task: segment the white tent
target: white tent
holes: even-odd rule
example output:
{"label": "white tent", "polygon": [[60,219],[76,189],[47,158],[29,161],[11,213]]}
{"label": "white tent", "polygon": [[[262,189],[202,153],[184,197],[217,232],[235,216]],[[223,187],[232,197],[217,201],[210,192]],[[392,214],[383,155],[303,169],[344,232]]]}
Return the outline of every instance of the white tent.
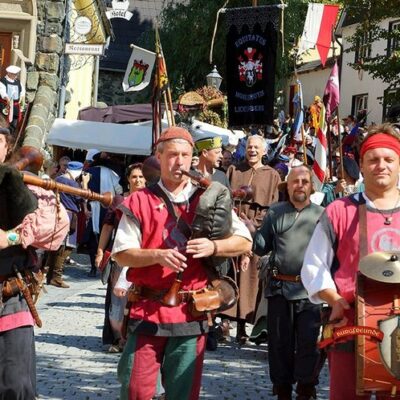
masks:
{"label": "white tent", "polygon": [[[151,154],[152,139],[152,121],[128,124],[121,124],[75,120],[57,119],[54,121],[46,140],[46,144],[85,150],[93,148],[103,151],[122,154],[142,155],[146,156]],[[196,120],[195,119],[190,127],[191,133],[195,141],[204,138],[217,136],[221,136],[223,145],[227,147],[235,147],[241,137],[245,136],[242,131],[233,131],[215,126]],[[168,125],[166,120],[162,120],[162,129],[166,129]]]}
{"label": "white tent", "polygon": [[198,120],[194,120],[190,128],[190,130],[195,141],[205,138],[219,136],[222,138],[222,142],[225,147],[236,147],[240,138],[246,135],[241,131],[234,131],[227,129],[218,127]]}
{"label": "white tent", "polygon": [[120,124],[75,120],[56,119],[51,128],[46,140],[46,144],[85,150],[93,148],[103,151],[122,154],[142,155],[146,156],[151,154],[152,138],[152,131],[151,122],[128,124]]}

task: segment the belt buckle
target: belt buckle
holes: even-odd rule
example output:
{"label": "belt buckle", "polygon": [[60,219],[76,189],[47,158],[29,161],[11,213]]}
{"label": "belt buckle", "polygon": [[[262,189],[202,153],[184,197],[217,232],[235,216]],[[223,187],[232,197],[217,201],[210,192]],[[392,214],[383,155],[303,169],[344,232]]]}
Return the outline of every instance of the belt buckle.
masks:
{"label": "belt buckle", "polygon": [[296,275],[295,278],[295,282],[300,282],[301,280],[301,276],[300,275]]}

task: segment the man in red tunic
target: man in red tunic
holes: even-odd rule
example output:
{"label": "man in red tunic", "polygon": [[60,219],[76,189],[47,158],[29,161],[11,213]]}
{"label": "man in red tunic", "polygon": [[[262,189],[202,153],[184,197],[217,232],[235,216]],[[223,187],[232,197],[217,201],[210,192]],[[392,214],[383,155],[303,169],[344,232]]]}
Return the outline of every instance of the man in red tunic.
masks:
{"label": "man in red tunic", "polygon": [[[301,276],[303,284],[307,290],[310,300],[315,303],[327,303],[332,309],[330,316],[331,321],[341,321],[332,326],[337,327],[355,324],[355,303],[356,280],[361,250],[365,248],[367,253],[386,251],[400,251],[400,193],[398,187],[400,168],[400,137],[388,123],[371,129],[362,143],[360,153],[360,169],[364,177],[365,191],[334,201],[326,208],[314,232],[305,255]],[[369,399],[370,396],[356,396],[356,371],[354,337],[349,341],[337,344],[331,348],[328,355],[330,375],[330,400],[357,399]],[[366,227],[361,226],[359,216],[361,212],[365,212]],[[363,203],[366,207],[365,211],[360,207]]]}
{"label": "man in red tunic", "polygon": [[182,301],[176,306],[162,305],[161,298],[175,282],[177,272],[182,272],[181,291],[187,292],[203,288],[207,285],[208,278],[203,258],[213,255],[228,257],[238,255],[251,249],[251,236],[244,224],[236,218],[233,222],[233,235],[226,239],[212,241],[206,238],[188,239],[181,228],[181,218],[188,227],[192,223],[202,190],[198,189],[181,171],[190,169],[193,149],[193,141],[191,135],[184,128],[172,127],[164,131],[158,142],[156,155],[161,167],[161,180],[156,184],[172,205],[176,215],[172,215],[166,201],[153,190],[148,188],[133,193],[122,204],[123,215],[117,231],[113,249],[113,256],[120,265],[128,266],[127,280],[134,283],[136,289],[140,288],[141,295],[133,304],[130,310],[127,342],[119,364],[118,374],[122,384],[121,399],[149,400],[154,396],[160,371],[167,399],[194,400],[199,398],[206,335],[208,328],[205,316],[196,317],[191,314],[189,301]]}

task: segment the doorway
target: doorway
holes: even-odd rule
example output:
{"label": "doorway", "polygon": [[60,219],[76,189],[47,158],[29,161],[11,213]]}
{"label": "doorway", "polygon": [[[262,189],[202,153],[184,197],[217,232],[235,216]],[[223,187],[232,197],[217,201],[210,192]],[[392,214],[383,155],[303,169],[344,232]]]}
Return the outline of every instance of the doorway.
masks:
{"label": "doorway", "polygon": [[0,32],[0,77],[6,76],[5,75],[5,70],[10,64],[11,57],[12,41],[12,33],[10,32]]}

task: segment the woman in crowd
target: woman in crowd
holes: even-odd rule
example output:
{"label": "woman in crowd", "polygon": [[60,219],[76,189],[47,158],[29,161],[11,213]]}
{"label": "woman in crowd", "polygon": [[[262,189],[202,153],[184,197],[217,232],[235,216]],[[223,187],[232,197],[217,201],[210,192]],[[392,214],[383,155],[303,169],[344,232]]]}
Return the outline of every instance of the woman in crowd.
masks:
{"label": "woman in crowd", "polygon": [[[108,282],[105,307],[105,321],[103,331],[103,345],[109,345],[108,352],[118,352],[122,351],[123,343],[121,336],[121,331],[123,318],[123,314],[126,302],[126,292],[129,285],[123,286],[125,271],[121,273],[123,269],[111,259],[109,262],[109,251],[112,247],[114,231],[118,225],[119,220],[116,209],[124,198],[118,194],[114,199],[113,204],[108,211],[105,217],[100,237],[95,261],[98,268],[102,270],[103,282]],[[128,183],[129,194],[130,194],[145,187],[146,181],[142,172],[143,165],[140,163],[136,163],[129,166],[126,171],[126,176]],[[119,288],[114,292],[115,285],[121,274]]]}

